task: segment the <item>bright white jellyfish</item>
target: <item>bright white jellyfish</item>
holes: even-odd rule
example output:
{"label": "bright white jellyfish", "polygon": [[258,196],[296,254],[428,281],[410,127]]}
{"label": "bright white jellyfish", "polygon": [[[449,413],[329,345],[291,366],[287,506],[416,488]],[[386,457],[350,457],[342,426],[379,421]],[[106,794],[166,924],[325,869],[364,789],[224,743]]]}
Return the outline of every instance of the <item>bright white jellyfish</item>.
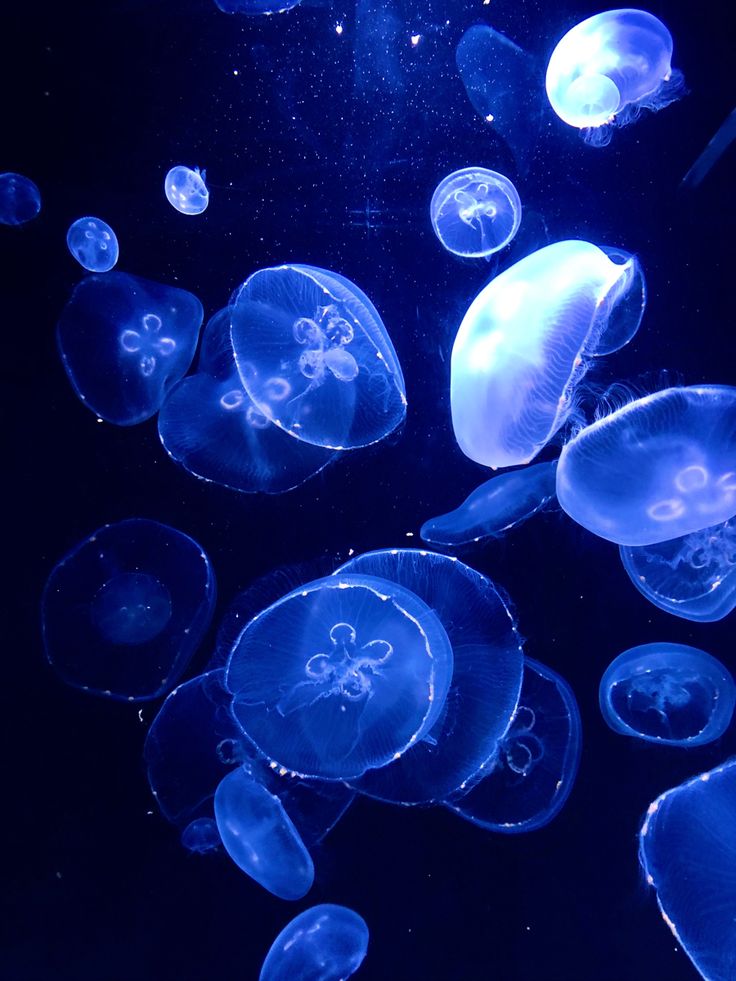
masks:
{"label": "bright white jellyfish", "polygon": [[181,213],[187,215],[201,214],[208,207],[209,199],[209,191],[205,183],[206,171],[200,172],[199,168],[191,169],[181,165],[171,168],[167,173],[164,184],[166,197],[172,206]]}
{"label": "bright white jellyfish", "polygon": [[509,179],[501,174],[481,167],[469,167],[454,172],[443,179],[434,192],[430,206],[431,223],[438,239],[446,249],[456,255],[475,258],[487,257],[504,248],[517,233],[521,219],[521,203],[517,190]]}

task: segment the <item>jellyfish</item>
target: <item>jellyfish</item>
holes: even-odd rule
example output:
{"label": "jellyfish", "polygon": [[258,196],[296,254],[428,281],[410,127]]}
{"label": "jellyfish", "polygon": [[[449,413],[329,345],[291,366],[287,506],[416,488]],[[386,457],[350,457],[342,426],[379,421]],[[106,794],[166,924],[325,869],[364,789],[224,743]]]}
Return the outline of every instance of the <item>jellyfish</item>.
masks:
{"label": "jellyfish", "polygon": [[205,183],[206,171],[200,172],[199,168],[192,169],[182,165],[178,165],[170,169],[166,175],[164,183],[165,192],[167,199],[174,209],[185,215],[198,215],[205,211],[209,203],[209,191]]}
{"label": "jellyfish", "polygon": [[546,92],[553,110],[567,124],[581,130],[587,142],[600,146],[609,143],[613,126],[622,126],[636,119],[641,109],[660,110],[680,97],[683,87],[682,74],[671,67],[673,45],[671,35],[663,23],[650,13],[635,9],[615,9],[589,17],[568,31],[557,44],[548,63],[546,78]]}
{"label": "jellyfish", "polygon": [[374,577],[341,574],[317,580],[297,588],[253,618],[240,635],[227,663],[226,686],[233,694],[232,712],[245,734],[275,765],[301,776],[347,781],[397,758],[424,737],[440,716],[452,675],[452,648],[439,618],[415,594],[393,582]]}
{"label": "jellyfish", "polygon": [[469,167],[454,172],[443,179],[434,191],[430,206],[431,223],[438,239],[449,252],[464,257],[487,257],[506,247],[515,236],[521,221],[521,203],[517,190],[509,179],[501,174],[481,167]]}
{"label": "jellyfish", "polygon": [[177,682],[197,648],[209,624],[215,601],[216,590],[213,570],[200,545],[180,531],[154,521],[135,518],[104,526],[80,543],[54,567],[46,583],[42,603],[42,629],[47,658],[61,677],[69,684],[89,692],[119,700],[134,701],[157,698]]}
{"label": "jellyfish", "polygon": [[555,497],[556,467],[558,461],[550,461],[499,475],[485,482],[473,491],[457,509],[427,521],[421,526],[420,535],[426,541],[433,544],[457,546],[503,535],[546,507]]}
{"label": "jellyfish", "polygon": [[556,817],[568,798],[576,778],[581,752],[581,720],[575,697],[567,682],[551,669],[526,656],[521,693],[513,720],[494,753],[479,771],[468,792],[463,795],[456,795],[445,802],[445,806],[463,818],[483,828],[504,833],[520,833],[543,828]]}
{"label": "jellyfish", "polygon": [[557,469],[557,495],[561,508],[578,523],[600,537],[625,546],[653,545],[692,534],[726,521],[736,515],[736,387],[713,385],[669,388],[634,401],[585,428],[564,446]]}
{"label": "jellyfish", "polygon": [[687,747],[704,745],[719,738],[730,724],[736,702],[736,684],[729,672],[718,660],[700,649],[681,644],[665,643],[650,643],[628,649],[614,659],[603,674],[599,689],[599,703],[604,720],[614,731],[657,743]]}
{"label": "jellyfish", "polygon": [[453,676],[442,713],[427,734],[400,758],[379,769],[372,769],[351,784],[360,792],[390,802],[413,804],[440,801],[463,786],[487,759],[506,730],[517,703],[521,686],[523,663],[521,643],[508,603],[494,583],[459,560],[435,553],[408,549],[391,549],[364,553],[345,563],[335,575],[377,576],[413,590],[436,614],[445,627],[453,650]]}
{"label": "jellyfish", "polygon": [[460,449],[471,459],[493,469],[526,463],[533,459],[565,422],[573,406],[576,387],[585,372],[589,357],[605,354],[624,346],[637,331],[644,309],[644,280],[637,258],[620,251],[601,248],[583,241],[562,241],[538,250],[504,271],[480,292],[465,313],[453,346],[451,366],[451,406],[453,427]]}
{"label": "jellyfish", "polygon": [[22,175],[10,172],[0,173],[0,223],[13,226],[22,225],[36,217],[41,209],[41,197],[39,189],[33,181]]}
{"label": "jellyfish", "polygon": [[168,395],[161,409],[158,421],[159,435],[164,448],[171,458],[195,476],[243,492],[281,493],[293,489],[322,470],[337,456],[337,452],[294,439],[270,421],[252,401],[244,389],[236,369],[230,335],[229,311],[225,308],[211,318],[203,333],[197,373],[181,380]]}
{"label": "jellyfish", "polygon": [[118,241],[114,231],[107,223],[98,218],[89,216],[74,220],[67,233],[67,245],[71,254],[85,270],[101,273],[109,271],[116,265],[119,255]]}
{"label": "jellyfish", "polygon": [[373,304],[357,286],[336,273],[305,265],[285,265],[254,272],[235,293],[231,303],[232,339],[237,367],[245,390],[265,417],[291,435],[318,446],[336,449],[355,448],[381,440],[404,420],[407,407],[403,376],[393,345]]}
{"label": "jellyfish", "polygon": [[309,908],[290,921],[273,942],[262,967],[258,981],[343,981],[354,974],[364,959],[367,951],[369,936],[368,928],[363,918],[349,908],[331,904],[323,904]]}
{"label": "jellyfish", "polygon": [[654,887],[662,916],[674,936],[702,977],[711,981],[731,981],[736,975],[736,838],[736,758],[731,758],[718,767],[695,777],[661,795],[649,806],[639,834],[639,860],[648,884]]}
{"label": "jellyfish", "polygon": [[199,854],[207,854],[220,848],[222,843],[216,822],[213,818],[203,817],[192,820],[185,828],[181,835],[181,843],[188,851]]}
{"label": "jellyfish", "polygon": [[721,125],[705,148],[688,170],[681,182],[681,188],[693,190],[700,185],[736,139],[736,107]]}
{"label": "jellyfish", "polygon": [[214,0],[216,7],[227,14],[240,13],[248,15],[266,15],[286,12],[299,4],[302,0]]}
{"label": "jellyfish", "polygon": [[160,408],[167,393],[186,372],[194,356],[203,314],[201,302],[189,292],[119,272],[87,276],[77,285],[62,312],[57,328],[57,339],[64,367],[75,391],[84,405],[102,419],[120,426],[135,425],[153,416]]}

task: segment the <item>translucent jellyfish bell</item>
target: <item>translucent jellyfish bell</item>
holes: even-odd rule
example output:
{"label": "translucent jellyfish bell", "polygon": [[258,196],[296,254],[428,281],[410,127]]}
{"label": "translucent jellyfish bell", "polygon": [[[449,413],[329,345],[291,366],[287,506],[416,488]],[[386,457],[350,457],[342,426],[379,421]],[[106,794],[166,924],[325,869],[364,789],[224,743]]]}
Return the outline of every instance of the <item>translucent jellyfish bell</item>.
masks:
{"label": "translucent jellyfish bell", "polygon": [[325,904],[309,908],[290,921],[273,942],[261,970],[259,981],[343,981],[354,974],[366,956],[369,938],[368,928],[362,917],[344,906]]}
{"label": "translucent jellyfish bell", "polygon": [[562,449],[557,472],[557,496],[562,509],[574,520],[598,536],[624,546],[652,545],[694,533],[736,516],[736,388],[725,386],[703,386],[665,389],[631,403],[583,429]]}
{"label": "translucent jellyfish bell", "polygon": [[209,191],[205,183],[206,171],[200,172],[199,168],[192,169],[182,165],[178,165],[170,169],[165,177],[164,186],[166,197],[169,202],[176,210],[185,215],[199,215],[209,206]]}
{"label": "translucent jellyfish bell", "polygon": [[517,191],[512,182],[502,174],[480,167],[470,167],[453,172],[443,179],[434,192],[430,206],[430,215],[433,229],[442,245],[453,254],[465,257],[487,257],[506,247],[517,233],[521,220],[521,202]]}
{"label": "translucent jellyfish bell", "polygon": [[107,272],[116,265],[119,255],[119,247],[117,238],[112,228],[101,219],[89,216],[75,220],[67,231],[67,245],[71,254],[85,270],[95,272]]}
{"label": "translucent jellyfish bell", "polygon": [[7,172],[0,174],[0,223],[13,226],[22,225],[36,217],[41,209],[41,194],[35,183],[25,176],[15,173]]}
{"label": "translucent jellyfish bell", "polygon": [[587,242],[574,240],[555,243],[527,256],[492,280],[476,297],[463,318],[453,346],[451,366],[451,405],[453,426],[460,449],[474,461],[495,469],[529,462],[565,422],[571,410],[575,388],[585,372],[587,358],[621,348],[636,333],[643,313],[645,294],[642,270],[636,258],[617,250],[605,250]]}

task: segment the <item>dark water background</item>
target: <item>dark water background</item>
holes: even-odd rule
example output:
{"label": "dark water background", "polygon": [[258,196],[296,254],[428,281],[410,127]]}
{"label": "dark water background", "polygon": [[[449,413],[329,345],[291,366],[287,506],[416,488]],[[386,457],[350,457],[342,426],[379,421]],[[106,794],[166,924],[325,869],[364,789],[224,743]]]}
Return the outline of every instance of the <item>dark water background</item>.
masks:
{"label": "dark water background", "polygon": [[[42,189],[42,216],[22,229],[1,228],[6,460],[3,507],[7,609],[3,645],[3,907],[0,913],[0,979],[20,981],[249,981],[278,931],[295,913],[318,901],[355,907],[370,924],[371,944],[359,978],[452,981],[687,981],[697,975],[662,921],[637,865],[637,830],[646,805],[660,792],[736,752],[736,726],[719,743],[687,752],[654,747],[610,733],[597,710],[597,684],[607,663],[625,647],[661,639],[702,646],[736,671],[733,619],[702,626],[673,618],[647,604],[628,582],[614,546],[590,536],[558,512],[540,516],[509,537],[462,556],[509,590],[529,653],[568,678],[580,703],[585,737],[578,783],[561,815],[544,830],[514,837],[485,833],[441,809],[418,811],[358,801],[315,857],[317,882],[305,901],[288,905],[255,886],[223,856],[191,857],[154,807],[141,762],[142,741],[157,707],[111,704],[65,687],[44,664],[38,629],[39,592],[55,561],[100,524],[136,515],[168,522],[194,536],[211,556],[220,582],[216,623],[237,591],[274,567],[318,559],[331,568],[354,550],[415,544],[421,521],[453,506],[487,476],[456,449],[449,422],[449,351],[463,311],[497,265],[455,260],[439,247],[428,222],[428,203],[436,183],[450,170],[473,163],[502,169],[516,181],[526,211],[518,244],[499,258],[500,268],[546,242],[575,236],[637,252],[646,273],[650,299],[640,335],[587,376],[593,392],[621,379],[650,390],[665,383],[736,383],[733,332],[734,156],[724,158],[695,193],[678,191],[680,180],[734,105],[733,30],[716,6],[658,1],[647,8],[668,24],[691,94],[615,136],[608,149],[592,150],[553,115],[539,89],[540,137],[528,171],[522,175],[470,106],[455,68],[453,50],[471,23],[492,23],[537,56],[542,67],[563,31],[600,8],[578,0],[556,3],[389,0],[317,6],[266,19],[227,17],[210,0],[12,4],[0,23],[3,105],[0,168],[28,174]],[[385,319],[404,369],[410,406],[401,435],[349,456],[296,491],[282,497],[242,496],[196,481],[165,457],[153,421],[127,430],[101,423],[74,398],[55,349],[54,321],[81,272],[64,247],[68,223],[87,213],[110,221],[122,244],[119,269],[193,290],[211,315],[254,268],[293,260],[335,269],[364,288]],[[179,216],[163,198],[163,174],[176,162],[206,167],[212,203],[201,219]],[[214,627],[191,671],[207,663]],[[356,53],[365,87],[355,88]]]}

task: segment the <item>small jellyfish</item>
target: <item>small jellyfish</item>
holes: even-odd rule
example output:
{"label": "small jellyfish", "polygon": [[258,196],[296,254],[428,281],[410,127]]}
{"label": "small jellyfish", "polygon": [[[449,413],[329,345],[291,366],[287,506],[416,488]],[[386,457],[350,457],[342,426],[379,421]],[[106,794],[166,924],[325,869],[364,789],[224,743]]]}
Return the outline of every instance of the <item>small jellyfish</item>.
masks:
{"label": "small jellyfish", "polygon": [[166,197],[170,204],[179,212],[186,215],[198,215],[205,211],[209,203],[209,191],[205,183],[206,171],[200,172],[199,168],[192,169],[182,165],[178,165],[170,169],[165,177],[164,186]]}
{"label": "small jellyfish", "polygon": [[159,410],[167,393],[186,372],[194,356],[203,314],[201,302],[189,292],[119,272],[87,276],[77,285],[62,312],[57,327],[57,340],[65,370],[80,400],[99,417],[115,425],[130,426],[145,421]]}
{"label": "small jellyfish", "polygon": [[22,225],[36,217],[41,209],[41,196],[38,188],[33,181],[22,175],[10,172],[0,174],[0,223],[13,226]]}
{"label": "small jellyfish", "polygon": [[201,547],[192,538],[166,525],[144,519],[131,519],[103,526],[79,544],[53,569],[45,586],[42,603],[42,630],[48,660],[66,682],[89,692],[121,700],[134,701],[155,698],[167,691],[180,677],[208,627],[214,606],[216,589],[213,570]]}
{"label": "small jellyfish", "polygon": [[652,545],[698,532],[736,516],[736,388],[716,385],[669,388],[634,401],[585,428],[563,447],[557,471],[557,495],[561,508],[578,523],[600,537],[627,546]]}
{"label": "small jellyfish", "polygon": [[713,769],[699,775],[664,793],[649,806],[639,836],[639,860],[648,884],[654,887],[662,916],[675,938],[702,977],[708,981],[732,981],[736,975],[736,828],[736,757]]}
{"label": "small jellyfish", "polygon": [[473,300],[462,321],[453,346],[451,365],[451,406],[453,429],[461,450],[474,461],[495,469],[529,462],[563,425],[573,408],[575,388],[586,371],[589,358],[620,349],[636,334],[643,312],[646,292],[638,259],[621,251],[601,248],[587,242],[574,240],[555,243],[532,253],[496,277]]}
{"label": "small jellyfish", "polygon": [[605,721],[614,731],[657,743],[680,746],[700,746],[718,739],[730,724],[736,702],[736,684],[727,669],[716,659],[702,650],[685,645],[668,643],[650,643],[627,650],[614,659],[604,673],[599,686],[599,704]]}
{"label": "small jellyfish", "polygon": [[188,851],[200,854],[207,854],[220,848],[222,844],[216,822],[213,818],[202,817],[191,821],[184,829],[181,835],[181,843]]}
{"label": "small jellyfish", "polygon": [[683,86],[682,75],[671,67],[673,45],[671,35],[663,23],[650,13],[635,9],[616,9],[597,14],[579,23],[563,36],[552,53],[546,73],[546,91],[553,110],[566,123],[581,130],[587,142],[600,146],[610,142],[612,127],[625,125],[635,119],[643,108],[656,111],[668,105],[680,96]]}
{"label": "small jellyfish", "polygon": [[215,0],[215,6],[220,10],[226,13],[239,13],[249,15],[266,15],[285,12],[299,4],[302,0]]}
{"label": "small jellyfish", "polygon": [[71,254],[85,270],[101,273],[109,271],[116,265],[119,255],[118,240],[112,228],[101,219],[89,216],[74,220],[67,233],[67,245]]}
{"label": "small jellyfish", "polygon": [[347,907],[330,904],[322,904],[308,909],[291,920],[275,939],[262,966],[259,981],[343,981],[353,975],[365,958],[369,939],[368,927],[362,917]]}
{"label": "small jellyfish", "polygon": [[285,265],[256,271],[235,292],[231,301],[232,341],[237,367],[245,390],[264,416],[290,435],[324,448],[343,449],[367,445],[382,439],[402,422],[407,411],[404,381],[395,350],[375,307],[356,285],[336,273],[305,265]]}
{"label": "small jellyfish", "polygon": [[453,172],[443,179],[434,192],[430,206],[431,223],[437,237],[444,247],[453,254],[464,257],[487,257],[506,247],[515,236],[521,221],[521,203],[517,190],[509,179],[501,174],[481,167],[470,167]]}

